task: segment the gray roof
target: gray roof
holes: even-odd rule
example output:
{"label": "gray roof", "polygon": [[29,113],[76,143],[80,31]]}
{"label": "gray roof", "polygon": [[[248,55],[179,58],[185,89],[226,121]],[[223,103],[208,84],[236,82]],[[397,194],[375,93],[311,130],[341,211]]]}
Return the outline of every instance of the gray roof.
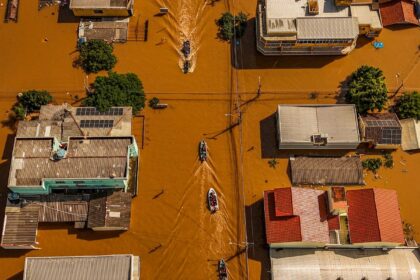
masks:
{"label": "gray roof", "polygon": [[305,184],[318,185],[360,185],[364,184],[363,177],[363,168],[359,157],[341,157],[337,158],[329,157],[294,157],[290,159],[292,182],[295,185]]}
{"label": "gray roof", "polygon": [[29,257],[25,259],[24,280],[42,280],[49,279],[72,280],[90,280],[94,279],[109,280],[135,280],[139,279],[139,274],[140,266],[138,257],[131,255],[104,255],[100,256],[79,256],[57,257]]}
{"label": "gray roof", "polygon": [[402,129],[398,118],[395,113],[375,113],[360,117],[361,125],[361,134],[363,141],[372,142],[377,145],[377,144],[390,145],[397,145],[401,144]]}
{"label": "gray roof", "polygon": [[53,143],[55,141],[51,138],[34,138],[30,139],[22,138],[17,138],[15,142],[9,178],[9,186],[37,186],[41,184],[42,179],[49,178],[78,178],[82,179],[103,178],[109,178],[111,177],[122,178],[126,177],[128,160],[127,161],[128,148],[133,142],[133,137],[107,137],[103,138],[88,137],[84,138],[70,138],[67,147],[67,151],[65,157],[60,160],[51,160],[54,153]]}
{"label": "gray roof", "polygon": [[368,279],[382,280],[392,276],[392,279],[417,279],[420,274],[420,265],[419,261],[420,255],[418,249],[392,249],[385,252],[380,249],[334,249],[330,248],[329,250],[297,249],[270,250],[272,279],[279,280],[311,279],[312,280],[335,279],[341,277],[346,280],[359,280],[366,276]]}
{"label": "gray roof", "polygon": [[347,105],[278,105],[278,121],[281,143],[312,143],[311,136],[318,134],[326,134],[328,138],[328,143],[356,143],[360,142],[359,131],[355,107],[353,104]]}
{"label": "gray roof", "polygon": [[353,17],[338,17],[334,18],[308,17],[303,18],[296,18],[297,34],[297,38],[301,40],[306,39],[352,39],[357,38],[359,32],[359,28],[357,18]]}
{"label": "gray roof", "polygon": [[420,149],[420,121],[413,119],[402,119],[404,120],[400,120],[400,121],[402,128],[402,141],[401,145],[403,150],[415,150]]}

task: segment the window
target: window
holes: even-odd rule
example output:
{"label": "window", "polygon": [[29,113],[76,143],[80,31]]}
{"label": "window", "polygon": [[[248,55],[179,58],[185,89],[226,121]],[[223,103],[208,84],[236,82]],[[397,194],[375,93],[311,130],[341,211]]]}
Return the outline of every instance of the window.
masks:
{"label": "window", "polygon": [[94,10],[92,11],[96,14],[103,14],[103,10]]}

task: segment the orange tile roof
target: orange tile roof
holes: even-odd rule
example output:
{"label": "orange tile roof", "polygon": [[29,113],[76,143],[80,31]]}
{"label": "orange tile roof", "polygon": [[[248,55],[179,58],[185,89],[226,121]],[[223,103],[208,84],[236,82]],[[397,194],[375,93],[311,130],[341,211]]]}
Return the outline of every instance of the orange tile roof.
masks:
{"label": "orange tile roof", "polygon": [[350,239],[352,243],[381,242],[386,242],[404,244],[404,238],[396,191],[392,190],[378,189],[364,189],[362,190],[352,190],[347,192],[347,199],[349,207],[348,212],[348,218]]}
{"label": "orange tile roof", "polygon": [[396,24],[400,24],[409,23],[419,25],[419,21],[416,17],[415,12],[414,2],[409,0],[396,0],[389,2],[380,4],[380,10],[383,26],[388,26]]}

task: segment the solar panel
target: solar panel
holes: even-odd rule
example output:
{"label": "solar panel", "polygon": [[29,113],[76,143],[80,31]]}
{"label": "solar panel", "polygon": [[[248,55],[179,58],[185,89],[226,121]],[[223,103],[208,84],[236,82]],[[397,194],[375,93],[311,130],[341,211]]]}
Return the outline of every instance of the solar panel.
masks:
{"label": "solar panel", "polygon": [[80,123],[80,127],[83,128],[112,128],[113,126],[114,121],[112,120],[81,120]]}
{"label": "solar panel", "polygon": [[109,109],[109,110],[102,112],[96,109],[97,108],[87,107],[81,107],[76,109],[76,116],[114,116],[123,115],[123,108],[119,108],[115,107]]}

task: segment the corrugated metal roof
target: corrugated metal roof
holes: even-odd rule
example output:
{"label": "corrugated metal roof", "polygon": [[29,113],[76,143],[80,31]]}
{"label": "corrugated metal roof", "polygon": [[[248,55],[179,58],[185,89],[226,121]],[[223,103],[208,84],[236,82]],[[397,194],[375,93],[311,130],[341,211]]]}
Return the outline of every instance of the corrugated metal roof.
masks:
{"label": "corrugated metal roof", "polygon": [[420,264],[418,260],[420,256],[418,249],[393,249],[385,252],[380,249],[371,249],[367,250],[353,249],[330,249],[329,250],[297,249],[270,250],[272,279],[275,280],[288,280],[307,279],[316,280],[337,279],[341,277],[346,280],[359,280],[364,278],[373,280],[396,279],[417,279],[420,274]]}
{"label": "corrugated metal roof", "polygon": [[364,184],[363,177],[363,168],[359,157],[341,157],[337,158],[327,157],[295,157],[297,158],[290,158],[292,183],[296,185],[302,184],[321,185],[341,185],[343,184],[360,185]]}
{"label": "corrugated metal roof", "polygon": [[139,263],[134,262],[132,255],[105,255],[101,256],[80,256],[58,257],[34,257],[26,258],[25,263],[24,280],[42,280],[49,279],[72,280],[90,280],[94,279],[109,280],[134,280],[137,278],[132,276],[135,269],[133,266],[139,266]]}
{"label": "corrugated metal roof", "polygon": [[333,18],[331,17],[327,18],[315,17],[313,18],[307,17],[303,18],[296,18],[297,34],[297,38],[301,40],[306,39],[352,39],[357,38],[359,32],[359,28],[357,18],[353,17],[339,17]]}
{"label": "corrugated metal roof", "polygon": [[401,122],[402,130],[402,149],[405,150],[413,150],[420,149],[420,121],[418,121],[414,119],[406,119],[399,121]]}
{"label": "corrugated metal roof", "polygon": [[37,231],[38,223],[39,206],[31,204],[22,205],[20,204],[13,205],[9,204],[6,206],[4,222],[1,245],[3,247],[30,247],[36,245],[36,235]]}
{"label": "corrugated metal roof", "polygon": [[328,137],[328,143],[356,143],[360,142],[358,125],[355,107],[352,105],[278,105],[278,111],[280,138],[280,143],[311,143],[311,136],[315,134],[326,134]]}

